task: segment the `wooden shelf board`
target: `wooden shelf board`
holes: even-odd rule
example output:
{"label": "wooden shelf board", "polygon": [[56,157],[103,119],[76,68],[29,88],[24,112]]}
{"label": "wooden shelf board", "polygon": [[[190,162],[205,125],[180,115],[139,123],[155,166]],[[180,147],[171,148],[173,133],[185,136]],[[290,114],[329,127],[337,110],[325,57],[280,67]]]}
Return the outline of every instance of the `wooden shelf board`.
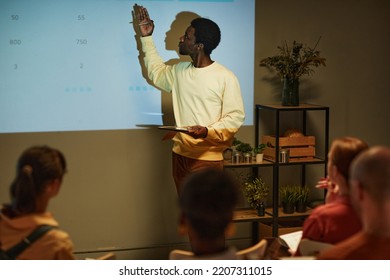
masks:
{"label": "wooden shelf board", "polygon": [[264,159],[263,162],[259,163],[253,161],[250,163],[243,163],[245,162],[237,163],[232,163],[232,162],[228,160],[224,160],[223,165],[224,163],[224,167],[246,167],[263,166],[269,166],[273,165],[273,162]]}
{"label": "wooden shelf board", "polygon": [[[308,207],[306,212],[301,213],[297,212],[290,214],[283,213],[283,211],[281,207],[279,207],[278,213],[278,217],[281,218],[287,218],[302,217],[309,216],[313,210],[313,209]],[[267,208],[266,210],[266,214],[273,216],[273,209],[271,208]]]}
{"label": "wooden shelf board", "polygon": [[240,209],[234,211],[233,221],[236,222],[240,222],[257,221],[264,220],[264,221],[268,220],[272,220],[272,216],[266,213],[265,216],[258,216],[257,214],[257,210],[251,209]]}

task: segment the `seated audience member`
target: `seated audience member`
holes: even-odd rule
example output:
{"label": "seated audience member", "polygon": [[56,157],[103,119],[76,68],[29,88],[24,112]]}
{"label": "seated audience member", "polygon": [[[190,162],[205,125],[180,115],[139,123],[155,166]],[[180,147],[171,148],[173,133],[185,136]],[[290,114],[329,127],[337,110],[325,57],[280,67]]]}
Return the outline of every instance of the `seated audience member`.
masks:
{"label": "seated audience member", "polygon": [[62,153],[55,149],[45,146],[36,146],[28,149],[22,153],[17,163],[16,176],[10,187],[11,204],[3,206],[0,215],[0,247],[5,251],[18,244],[40,225],[49,225],[55,227],[47,232],[23,251],[16,259],[34,260],[74,259],[73,250],[73,245],[67,233],[58,229],[58,223],[47,209],[50,199],[56,196],[59,192],[63,177],[66,171],[66,162]]}
{"label": "seated audience member", "polygon": [[326,243],[335,244],[349,237],[357,232],[361,229],[361,223],[359,218],[350,201],[349,186],[348,187],[349,169],[350,163],[359,153],[368,148],[366,143],[359,139],[351,137],[343,137],[333,141],[328,154],[328,165],[327,167],[329,183],[333,185],[332,190],[337,190],[337,192],[333,192],[332,199],[328,199],[326,203],[315,208],[308,218],[304,221],[303,228],[302,239],[308,239]]}
{"label": "seated audience member", "polygon": [[344,241],[339,243],[332,248],[320,254],[317,259],[359,259],[363,260],[374,259],[390,259],[390,147],[375,146],[359,155],[353,162],[351,166],[351,175],[350,179],[351,193],[351,198],[353,205],[356,209],[362,222],[363,227],[361,231]]}
{"label": "seated audience member", "polygon": [[182,190],[179,197],[179,202],[181,210],[179,229],[180,233],[184,234],[188,234],[193,251],[186,255],[182,254],[173,256],[172,251],[170,255],[170,259],[236,259],[236,248],[227,248],[225,242],[225,236],[232,234],[232,222],[234,209],[238,200],[238,185],[234,178],[227,173],[223,171],[215,169],[205,169],[189,175],[183,184]]}

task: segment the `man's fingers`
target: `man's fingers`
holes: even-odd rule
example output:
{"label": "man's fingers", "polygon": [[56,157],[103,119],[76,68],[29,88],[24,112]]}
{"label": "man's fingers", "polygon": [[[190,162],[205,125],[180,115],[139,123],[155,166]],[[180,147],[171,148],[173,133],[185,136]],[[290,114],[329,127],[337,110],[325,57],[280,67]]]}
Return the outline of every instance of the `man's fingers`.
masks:
{"label": "man's fingers", "polygon": [[146,8],[145,9],[144,7],[145,17],[149,22],[150,20],[150,18],[148,12]]}
{"label": "man's fingers", "polygon": [[140,23],[142,21],[150,21],[149,15],[147,9],[141,6],[139,15],[139,19]]}

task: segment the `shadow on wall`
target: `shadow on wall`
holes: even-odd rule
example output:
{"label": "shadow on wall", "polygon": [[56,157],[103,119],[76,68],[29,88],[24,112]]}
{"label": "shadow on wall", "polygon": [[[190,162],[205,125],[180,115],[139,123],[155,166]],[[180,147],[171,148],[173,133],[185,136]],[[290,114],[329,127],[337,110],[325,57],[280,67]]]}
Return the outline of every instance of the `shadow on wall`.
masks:
{"label": "shadow on wall", "polygon": [[[166,50],[171,51],[176,51],[177,57],[164,62],[168,65],[173,65],[179,63],[179,62],[190,61],[190,56],[181,56],[178,52],[178,46],[180,37],[184,35],[185,31],[190,24],[193,19],[201,17],[197,14],[192,12],[184,11],[177,14],[168,31],[166,33],[165,42]],[[170,93],[162,91],[161,98],[162,123],[165,125],[174,125],[175,123],[174,115],[173,110],[172,98]],[[140,54],[138,58],[142,69],[142,74],[149,84],[152,85],[151,81],[147,77],[147,72],[143,61],[143,57],[141,45],[139,37],[139,31],[136,24],[136,21],[134,21],[133,26],[136,34],[135,38],[137,42],[137,49],[139,50]]]}

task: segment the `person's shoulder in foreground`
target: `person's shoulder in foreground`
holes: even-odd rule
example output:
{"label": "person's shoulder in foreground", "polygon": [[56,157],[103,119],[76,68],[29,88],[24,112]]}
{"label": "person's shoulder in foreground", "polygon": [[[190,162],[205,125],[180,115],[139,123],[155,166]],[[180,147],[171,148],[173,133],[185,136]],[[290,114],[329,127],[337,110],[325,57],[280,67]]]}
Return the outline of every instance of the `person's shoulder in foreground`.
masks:
{"label": "person's shoulder in foreground", "polygon": [[371,235],[363,232],[359,232],[350,238],[344,241],[339,243],[331,249],[325,251],[319,255],[317,259],[322,260],[390,260],[390,237],[386,237]]}

